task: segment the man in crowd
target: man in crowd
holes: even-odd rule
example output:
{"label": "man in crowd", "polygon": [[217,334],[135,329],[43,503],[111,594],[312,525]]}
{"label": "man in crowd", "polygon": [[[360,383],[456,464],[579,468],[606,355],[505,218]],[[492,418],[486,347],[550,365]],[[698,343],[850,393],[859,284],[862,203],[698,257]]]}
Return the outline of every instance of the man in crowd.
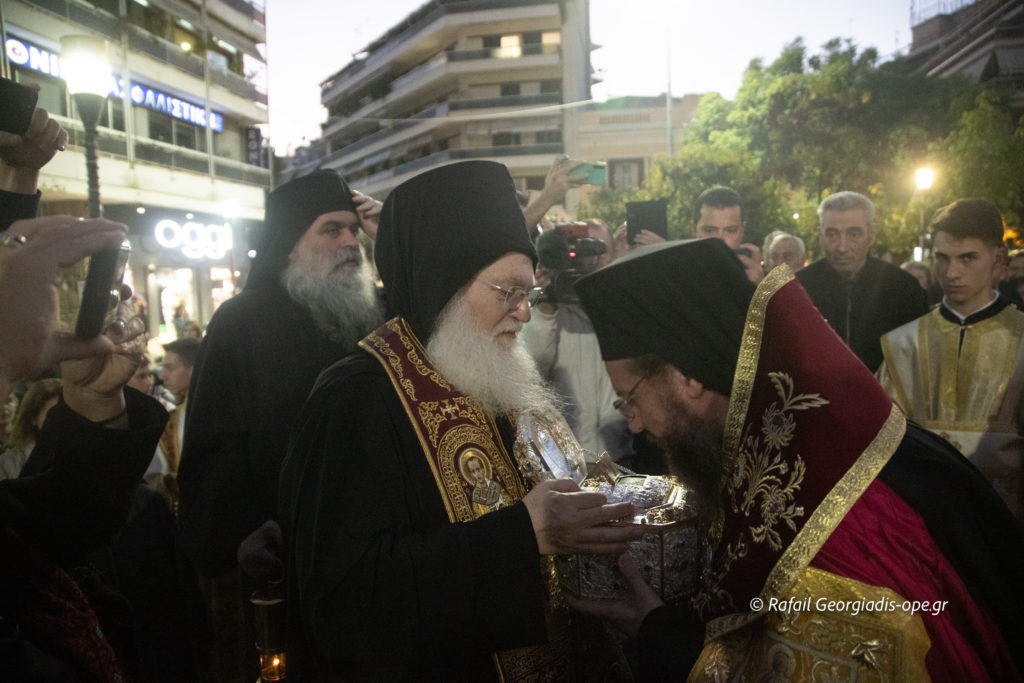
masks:
{"label": "man in crowd", "polygon": [[783,232],[776,235],[769,243],[767,247],[767,269],[770,270],[784,263],[795,273],[804,267],[805,259],[805,244],[800,237]]}
{"label": "man in crowd", "polygon": [[944,295],[941,304],[931,312],[888,333],[881,339],[885,360],[878,373],[881,384],[909,418],[947,439],[987,476],[1018,519],[1024,518],[1024,492],[1020,483],[1024,444],[1021,434],[1024,427],[1024,315],[992,287],[994,278],[1007,259],[1003,242],[1003,220],[998,208],[984,199],[962,199],[939,210],[931,222],[937,276]]}
{"label": "man in crowd", "polygon": [[800,270],[797,276],[818,309],[837,333],[872,372],[877,370],[882,360],[880,339],[883,334],[927,312],[927,294],[919,286],[915,278],[897,267],[868,255],[876,236],[873,204],[866,196],[845,190],[828,197],[818,206],[819,236],[826,257]]}
{"label": "man in crowd", "polygon": [[[359,229],[374,237],[380,204],[350,189],[335,172],[319,171],[291,181],[274,190],[267,198],[265,232],[243,293],[225,302],[211,320],[194,368],[178,482],[180,490],[179,520],[183,547],[204,574],[213,577],[233,571],[240,543],[276,515],[278,476],[291,427],[319,371],[354,349],[356,343],[382,320],[374,279],[359,247]],[[237,653],[223,658],[252,660],[252,638],[240,638]],[[235,680],[238,664],[224,664],[218,671],[219,680]],[[225,589],[225,596],[237,597],[235,613],[240,609],[241,591]]]}
{"label": "man in crowd", "polygon": [[632,429],[645,429],[665,446],[671,469],[691,487],[701,527],[712,549],[689,618],[676,617],[643,582],[627,555],[619,562],[632,590],[624,601],[576,601],[581,609],[610,618],[639,637],[644,676],[653,679],[761,680],[781,672],[793,680],[810,680],[823,670],[844,681],[870,676],[890,680],[1017,680],[1024,669],[1020,612],[1024,607],[1024,569],[1017,559],[1024,550],[1024,533],[983,476],[941,439],[905,419],[872,376],[827,325],[787,268],[773,270],[755,291],[734,256],[714,239],[637,251],[579,282],[577,289],[596,330],[612,381],[630,409]]}
{"label": "man in crowd", "polygon": [[163,386],[172,393],[176,401],[176,406],[172,411],[167,425],[159,442],[157,459],[162,457],[164,469],[155,476],[147,474],[147,481],[156,481],[155,488],[167,497],[173,513],[178,511],[178,489],[176,480],[181,456],[189,388],[200,346],[199,340],[192,338],[181,338],[164,345],[165,355],[161,376]]}
{"label": "man in crowd", "polygon": [[693,210],[694,236],[698,238],[720,238],[736,252],[746,271],[749,279],[756,284],[762,279],[764,274],[761,262],[762,257],[760,248],[750,243],[744,243],[745,225],[742,214],[742,202],[738,193],[730,187],[716,186],[703,191],[695,201]]}
{"label": "man in crowd", "polygon": [[[306,404],[282,472],[282,526],[288,545],[289,654],[303,680],[594,680],[574,666],[598,667],[603,677],[615,676],[601,648],[583,649],[541,574],[542,556],[558,553],[620,551],[641,532],[638,526],[595,526],[629,514],[629,504],[606,505],[603,495],[580,492],[570,479],[542,481],[529,490],[517,467],[529,468],[521,449],[511,449],[519,417],[552,418],[557,410],[531,359],[517,344],[517,333],[530,318],[528,294],[532,285],[535,256],[507,169],[491,161],[470,161],[431,170],[396,187],[384,205],[374,256],[394,318],[361,341],[360,350],[323,372]],[[494,497],[476,496],[469,461],[477,458]]]}
{"label": "man in crowd", "polygon": [[[543,378],[551,384],[565,404],[562,412],[579,442],[594,460],[606,450],[616,462],[631,455],[632,437],[622,415],[614,407],[615,395],[602,362],[596,336],[572,289],[572,281],[611,262],[614,256],[611,236],[606,225],[597,221],[588,221],[586,247],[575,241],[577,255],[570,260],[570,243],[559,229],[543,234],[537,241],[541,269],[546,270],[549,283],[545,288],[542,299],[531,312],[531,319],[523,328],[523,340],[527,350],[537,364]],[[582,250],[599,248],[604,244],[604,253],[584,256]],[[635,470],[635,463],[629,462],[625,465]]]}

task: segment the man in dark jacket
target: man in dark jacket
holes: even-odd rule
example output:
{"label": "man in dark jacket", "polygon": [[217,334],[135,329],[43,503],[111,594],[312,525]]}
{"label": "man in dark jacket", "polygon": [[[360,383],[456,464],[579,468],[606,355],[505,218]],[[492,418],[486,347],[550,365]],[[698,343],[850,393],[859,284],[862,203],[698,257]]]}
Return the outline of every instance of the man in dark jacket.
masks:
{"label": "man in dark jacket", "polygon": [[[320,370],[354,350],[356,342],[381,322],[378,297],[370,267],[359,248],[359,229],[374,237],[380,203],[350,189],[335,172],[319,171],[284,184],[268,195],[264,236],[243,293],[224,303],[211,320],[195,365],[190,391],[178,481],[180,490],[180,536],[183,547],[204,574],[213,577],[233,572],[240,542],[276,516],[278,473],[286,448],[289,431]],[[253,656],[251,639],[238,639],[242,658]],[[226,590],[225,600],[242,595],[236,590]],[[231,680],[230,676],[218,664],[220,680]]]}
{"label": "man in dark jacket", "polygon": [[869,250],[875,240],[874,206],[868,198],[855,192],[843,191],[827,197],[818,208],[820,241],[826,257],[797,272],[797,277],[816,306],[832,327],[867,367],[874,373],[882,362],[880,339],[883,334],[928,312],[927,295],[912,276],[897,267],[870,256]]}

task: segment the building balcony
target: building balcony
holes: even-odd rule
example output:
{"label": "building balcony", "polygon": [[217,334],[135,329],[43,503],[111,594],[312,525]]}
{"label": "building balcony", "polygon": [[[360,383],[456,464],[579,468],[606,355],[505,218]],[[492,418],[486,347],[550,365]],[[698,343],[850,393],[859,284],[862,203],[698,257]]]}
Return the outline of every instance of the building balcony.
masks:
{"label": "building balcony", "polygon": [[[446,123],[450,127],[457,127],[472,120],[469,116],[460,116],[447,117],[449,112],[507,108],[514,110],[526,107],[543,107],[547,105],[557,105],[561,103],[561,93],[545,93],[541,94],[511,96],[442,102],[415,114],[407,119],[376,131],[328,154],[322,162],[334,168],[342,168],[356,161],[361,153],[368,156],[374,154],[378,149],[396,145],[405,140],[422,135]],[[546,111],[541,113],[547,116],[551,113]]]}
{"label": "building balcony", "polygon": [[[472,159],[484,159],[501,160],[505,158],[539,155],[548,159],[546,163],[550,165],[549,157],[562,153],[564,148],[562,143],[547,143],[543,144],[496,146],[490,147],[468,148],[442,150],[392,167],[375,173],[365,173],[355,172],[345,177],[350,184],[358,182],[367,185],[380,185],[389,179],[413,175],[429,168],[456,161]],[[325,167],[331,166],[325,163]]]}
{"label": "building balcony", "polygon": [[449,102],[448,106],[452,111],[511,107],[514,108],[562,104],[562,96],[560,92],[528,95],[517,95],[454,101]]}
{"label": "building balcony", "polygon": [[102,10],[83,4],[79,4],[65,0],[24,0],[29,4],[34,5],[50,12],[68,21],[90,29],[99,33],[115,43],[120,42],[120,26],[117,18]]}
{"label": "building balcony", "polygon": [[546,169],[550,167],[553,157],[563,152],[564,148],[559,142],[550,144],[490,147],[444,150],[376,173],[348,176],[348,181],[364,192],[381,199],[385,198],[392,189],[415,175],[440,166],[467,159],[486,159],[505,164],[514,176],[526,173],[536,173],[538,169]]}
{"label": "building balcony", "polygon": [[457,37],[461,27],[472,25],[478,26],[481,21],[499,24],[519,19],[532,20],[542,16],[558,23],[564,10],[556,0],[489,0],[485,3],[473,1],[448,1],[425,3],[366,47],[367,58],[353,61],[327,79],[323,84],[325,97],[329,89],[333,97],[362,86],[368,62],[376,69],[399,60],[405,60],[422,49],[422,39],[429,35],[434,43],[449,43]]}
{"label": "building balcony", "polygon": [[[385,94],[365,104],[349,115],[330,117],[323,128],[323,136],[327,138],[357,134],[355,129],[366,126],[366,119],[389,118],[388,114],[404,108],[408,111],[408,105],[417,98],[434,97],[438,93],[455,86],[462,75],[492,71],[499,73],[507,80],[516,80],[516,72],[538,69],[551,72],[542,74],[547,77],[559,77],[561,73],[561,57],[557,46],[537,46],[524,46],[522,53],[515,55],[507,51],[503,57],[494,56],[504,48],[444,53],[389,83]],[[329,96],[325,89],[321,99],[326,106],[342,95]]]}
{"label": "building balcony", "polygon": [[[191,53],[182,51],[180,47],[156,36],[135,25],[126,24],[129,48],[175,68],[197,79],[203,79],[203,59]],[[114,45],[120,45],[121,35],[119,19],[100,9],[74,3],[69,0],[24,0],[29,3],[61,17],[69,22],[100,33]],[[215,68],[210,68],[210,79],[212,83],[242,98],[266,105],[268,101],[267,95],[241,75]],[[244,5],[244,0],[233,0]]]}
{"label": "building balcony", "polygon": [[[209,176],[209,154],[146,138],[136,137],[134,141],[135,161]],[[214,178],[263,187],[269,186],[270,175],[267,169],[214,155]],[[97,145],[99,154],[117,158],[128,159],[128,135],[122,131],[103,127],[98,130]],[[68,133],[68,147],[85,149],[85,134],[83,125],[79,120],[61,116],[51,115]]]}

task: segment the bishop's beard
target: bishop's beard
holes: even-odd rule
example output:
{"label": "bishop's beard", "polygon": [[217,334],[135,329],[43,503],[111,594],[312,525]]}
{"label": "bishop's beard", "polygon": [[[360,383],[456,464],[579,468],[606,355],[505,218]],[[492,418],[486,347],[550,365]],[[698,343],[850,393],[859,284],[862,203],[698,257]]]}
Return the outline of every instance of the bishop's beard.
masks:
{"label": "bishop's beard", "polygon": [[675,418],[668,433],[662,437],[652,439],[665,454],[670,472],[681,480],[694,494],[694,504],[698,514],[698,523],[706,529],[721,517],[723,509],[723,493],[721,489],[725,466],[722,448],[724,425],[711,420],[698,418],[682,401],[663,396]]}
{"label": "bishop's beard", "polygon": [[492,334],[479,330],[466,303],[461,295],[457,295],[444,309],[427,345],[427,353],[440,373],[460,391],[475,401],[493,416],[511,412],[535,411],[540,413],[557,412],[558,401],[554,393],[545,385],[533,360],[518,339],[509,350],[504,348],[498,343],[498,335],[504,332],[519,331],[523,324],[509,318]]}
{"label": "bishop's beard", "polygon": [[356,246],[342,249],[333,255],[299,247],[296,259],[289,264],[282,275],[282,283],[292,300],[308,310],[317,328],[330,340],[354,348],[358,341],[381,324],[383,317],[378,300],[371,266]]}

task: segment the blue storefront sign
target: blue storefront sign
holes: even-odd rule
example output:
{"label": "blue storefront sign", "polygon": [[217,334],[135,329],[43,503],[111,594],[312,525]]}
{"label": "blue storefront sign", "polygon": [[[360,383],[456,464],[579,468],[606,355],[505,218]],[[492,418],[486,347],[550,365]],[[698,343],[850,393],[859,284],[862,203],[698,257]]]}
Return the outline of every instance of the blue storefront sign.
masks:
{"label": "blue storefront sign", "polygon": [[[129,83],[128,94],[134,105],[162,112],[175,118],[202,127],[206,126],[206,112],[205,108],[161,91],[135,83]],[[60,56],[22,39],[8,37],[6,43],[7,56],[11,63],[60,79]],[[110,96],[120,98],[124,95],[124,79],[112,76],[111,81]],[[223,130],[223,116],[211,110],[209,126],[213,131],[219,132]]]}

